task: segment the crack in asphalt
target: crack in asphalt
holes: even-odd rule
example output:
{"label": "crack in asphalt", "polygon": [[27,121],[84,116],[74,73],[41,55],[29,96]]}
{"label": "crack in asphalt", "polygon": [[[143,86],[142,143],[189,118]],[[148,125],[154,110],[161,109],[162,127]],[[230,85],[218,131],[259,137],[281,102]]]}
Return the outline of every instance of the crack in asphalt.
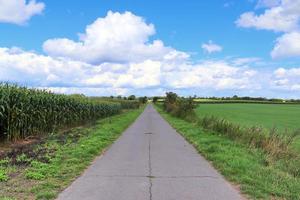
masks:
{"label": "crack in asphalt", "polygon": [[177,179],[194,178],[207,178],[218,179],[218,177],[212,176],[156,176],[150,175],[152,176],[136,175],[91,175],[92,177],[96,177],[113,178],[143,178],[160,179],[174,179],[179,178]]}
{"label": "crack in asphalt", "polygon": [[149,199],[152,200],[152,177],[153,179],[152,175],[152,171],[151,158],[151,133],[149,136],[148,154],[148,176],[150,184],[149,191]]}

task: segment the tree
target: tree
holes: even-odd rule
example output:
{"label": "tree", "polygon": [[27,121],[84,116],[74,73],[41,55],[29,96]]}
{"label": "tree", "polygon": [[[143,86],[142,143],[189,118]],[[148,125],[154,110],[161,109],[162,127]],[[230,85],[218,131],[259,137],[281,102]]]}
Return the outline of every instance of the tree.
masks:
{"label": "tree", "polygon": [[177,98],[178,98],[178,95],[175,93],[171,92],[167,92],[166,94],[166,98],[165,102],[169,104],[174,104],[175,103]]}
{"label": "tree", "polygon": [[157,97],[153,97],[153,103],[156,103],[157,102],[159,98]]}
{"label": "tree", "polygon": [[143,97],[139,97],[139,102],[144,104],[147,103],[147,97],[145,96]]}
{"label": "tree", "polygon": [[135,95],[130,95],[128,98],[128,100],[135,100],[136,99]]}

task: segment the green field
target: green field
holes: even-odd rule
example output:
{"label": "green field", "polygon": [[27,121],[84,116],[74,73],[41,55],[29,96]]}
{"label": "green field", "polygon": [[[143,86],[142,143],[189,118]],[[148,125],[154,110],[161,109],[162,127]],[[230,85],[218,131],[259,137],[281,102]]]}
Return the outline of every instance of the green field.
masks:
{"label": "green field", "polygon": [[196,110],[198,116],[203,117],[209,115],[220,117],[228,120],[232,122],[247,126],[262,126],[267,128],[271,128],[275,127],[282,130],[288,129],[291,130],[300,129],[300,105],[296,105],[258,104],[246,104],[202,104],[197,107]]}
{"label": "green field", "polygon": [[[263,127],[267,129],[276,128],[279,130],[284,132],[285,130],[292,131],[300,129],[300,105],[293,105],[271,104],[246,104],[244,103],[240,104],[234,103],[236,104],[202,104],[196,107],[196,112],[199,117],[210,116],[214,116],[222,118],[234,123],[249,127],[252,126],[259,126]],[[298,138],[293,146],[300,151],[300,138]]]}

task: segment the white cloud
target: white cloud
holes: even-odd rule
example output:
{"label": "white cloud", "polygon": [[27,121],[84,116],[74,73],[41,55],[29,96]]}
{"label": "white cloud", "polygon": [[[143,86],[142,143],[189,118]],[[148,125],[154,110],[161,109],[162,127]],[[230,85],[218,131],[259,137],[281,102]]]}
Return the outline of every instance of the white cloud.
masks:
{"label": "white cloud", "polygon": [[249,88],[256,89],[260,87],[258,82],[254,81],[254,76],[256,72],[245,67],[236,67],[231,65],[227,62],[223,61],[205,61],[195,65],[186,65],[180,68],[175,71],[169,72],[164,72],[163,75],[166,79],[165,80],[167,86],[171,88],[183,89],[200,88],[207,88],[215,90],[234,89],[244,89]]}
{"label": "white cloud", "polygon": [[233,60],[233,64],[240,66],[241,65],[250,64],[255,63],[261,60],[260,58],[254,57],[245,57],[243,58],[238,58]]}
{"label": "white cloud", "polygon": [[300,32],[290,32],[292,33],[287,33],[278,38],[276,41],[275,47],[273,49],[271,53],[272,58],[276,58],[295,57],[300,57]]}
{"label": "white cloud", "polygon": [[249,12],[243,13],[240,17],[236,22],[236,23],[239,27],[250,28],[254,28],[262,30],[271,30],[275,31],[286,32],[294,30],[296,30],[298,27],[299,16],[295,15],[287,15],[285,16],[282,12],[282,8],[280,7],[276,7],[269,10],[266,10],[264,14],[256,16],[254,12]]}
{"label": "white cloud", "polygon": [[300,55],[300,0],[260,0],[257,5],[259,7],[265,7],[267,8],[263,13],[258,15],[253,12],[247,12],[242,14],[236,22],[237,26],[248,28],[254,28],[258,29],[271,30],[277,32],[284,32],[284,34],[276,40],[276,44],[271,53],[272,58],[299,57]]}
{"label": "white cloud", "polygon": [[155,29],[153,24],[147,24],[144,19],[129,12],[121,13],[109,11],[104,18],[99,18],[90,25],[87,26],[84,34],[79,34],[79,41],[75,41],[65,38],[48,39],[43,46],[44,51],[50,55],[56,57],[63,57],[83,61],[94,64],[100,64],[104,62],[117,62],[121,63],[128,62],[139,62],[147,59],[156,60],[160,60],[169,53],[176,51],[169,47],[165,47],[162,41],[159,40],[149,41],[150,37],[155,34]]}
{"label": "white cloud", "polygon": [[60,91],[58,88],[62,88],[61,91],[65,92],[70,87],[69,93],[75,93],[71,88],[77,88],[76,91],[83,91],[86,87],[88,95],[93,91],[108,91],[104,88],[111,89],[112,92],[135,90],[159,89],[159,91],[174,88],[180,89],[187,88],[208,88],[217,90],[232,89],[259,88],[259,82],[255,79],[256,71],[252,70],[247,67],[236,67],[224,61],[207,61],[196,64],[191,64],[188,60],[176,62],[177,55],[173,61],[170,55],[169,60],[155,61],[150,59],[140,62],[135,62],[118,64],[112,63],[105,63],[98,65],[94,65],[83,62],[60,58],[54,58],[37,54],[32,52],[28,52],[15,48],[10,49],[6,48],[0,48],[0,80],[23,83],[27,85],[51,88]]}
{"label": "white cloud", "polygon": [[214,44],[211,40],[207,43],[203,43],[202,46],[201,46],[204,51],[210,54],[211,53],[217,52],[221,52],[223,49],[220,45]]}
{"label": "white cloud", "polygon": [[30,0],[28,3],[27,0],[0,0],[0,22],[17,24],[20,25],[26,23],[32,16],[37,15],[42,13],[45,7],[45,4],[40,2],[36,2],[35,0]]}
{"label": "white cloud", "polygon": [[[282,0],[279,4],[275,3],[273,7],[266,9],[264,13],[257,15],[253,12],[249,12],[243,13],[240,17],[236,22],[238,26],[246,28],[253,28],[260,29],[271,30],[279,32],[288,32],[292,31],[299,30],[300,10],[300,0]],[[269,6],[271,6],[269,1]]]}
{"label": "white cloud", "polygon": [[288,69],[282,68],[278,68],[273,72],[273,76],[274,76],[272,80],[272,84],[274,88],[290,91],[300,91],[300,68],[292,68]]}

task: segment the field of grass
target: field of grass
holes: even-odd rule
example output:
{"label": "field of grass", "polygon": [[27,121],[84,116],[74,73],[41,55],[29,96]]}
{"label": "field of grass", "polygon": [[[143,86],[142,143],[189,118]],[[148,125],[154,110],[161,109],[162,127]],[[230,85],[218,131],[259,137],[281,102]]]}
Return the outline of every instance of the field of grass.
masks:
{"label": "field of grass", "polygon": [[[300,105],[294,105],[272,104],[246,104],[201,104],[196,107],[196,112],[199,117],[214,116],[225,119],[233,123],[248,127],[255,126],[259,126],[268,129],[276,128],[284,134],[285,130],[292,131],[300,129]],[[298,138],[293,145],[300,152],[300,138]]]}
{"label": "field of grass", "polygon": [[237,123],[248,126],[262,126],[267,128],[271,128],[275,127],[282,130],[287,129],[291,130],[300,129],[300,105],[296,105],[258,104],[201,104],[196,107],[196,112],[198,116],[203,117],[208,115],[212,115],[226,119],[232,122]]}
{"label": "field of grass", "polygon": [[213,165],[230,181],[237,185],[243,193],[247,195],[252,199],[292,199],[290,200],[300,199],[300,179],[288,173],[284,170],[285,163],[278,162],[272,163],[269,162],[269,155],[256,148],[249,148],[249,147],[231,139],[224,135],[207,130],[205,130],[197,123],[187,121],[170,115],[166,113],[159,107],[156,107],[167,121],[185,137],[190,143],[194,145],[197,150],[209,160],[212,161]]}
{"label": "field of grass", "polygon": [[74,128],[63,133],[57,134],[50,136],[39,144],[32,146],[21,154],[17,155],[12,154],[10,157],[0,160],[0,199],[53,199],[78,176],[89,166],[92,160],[102,152],[117,139],[120,135],[138,116],[142,112],[143,108],[131,110],[124,113],[100,120],[95,124],[88,127],[82,127]]}

